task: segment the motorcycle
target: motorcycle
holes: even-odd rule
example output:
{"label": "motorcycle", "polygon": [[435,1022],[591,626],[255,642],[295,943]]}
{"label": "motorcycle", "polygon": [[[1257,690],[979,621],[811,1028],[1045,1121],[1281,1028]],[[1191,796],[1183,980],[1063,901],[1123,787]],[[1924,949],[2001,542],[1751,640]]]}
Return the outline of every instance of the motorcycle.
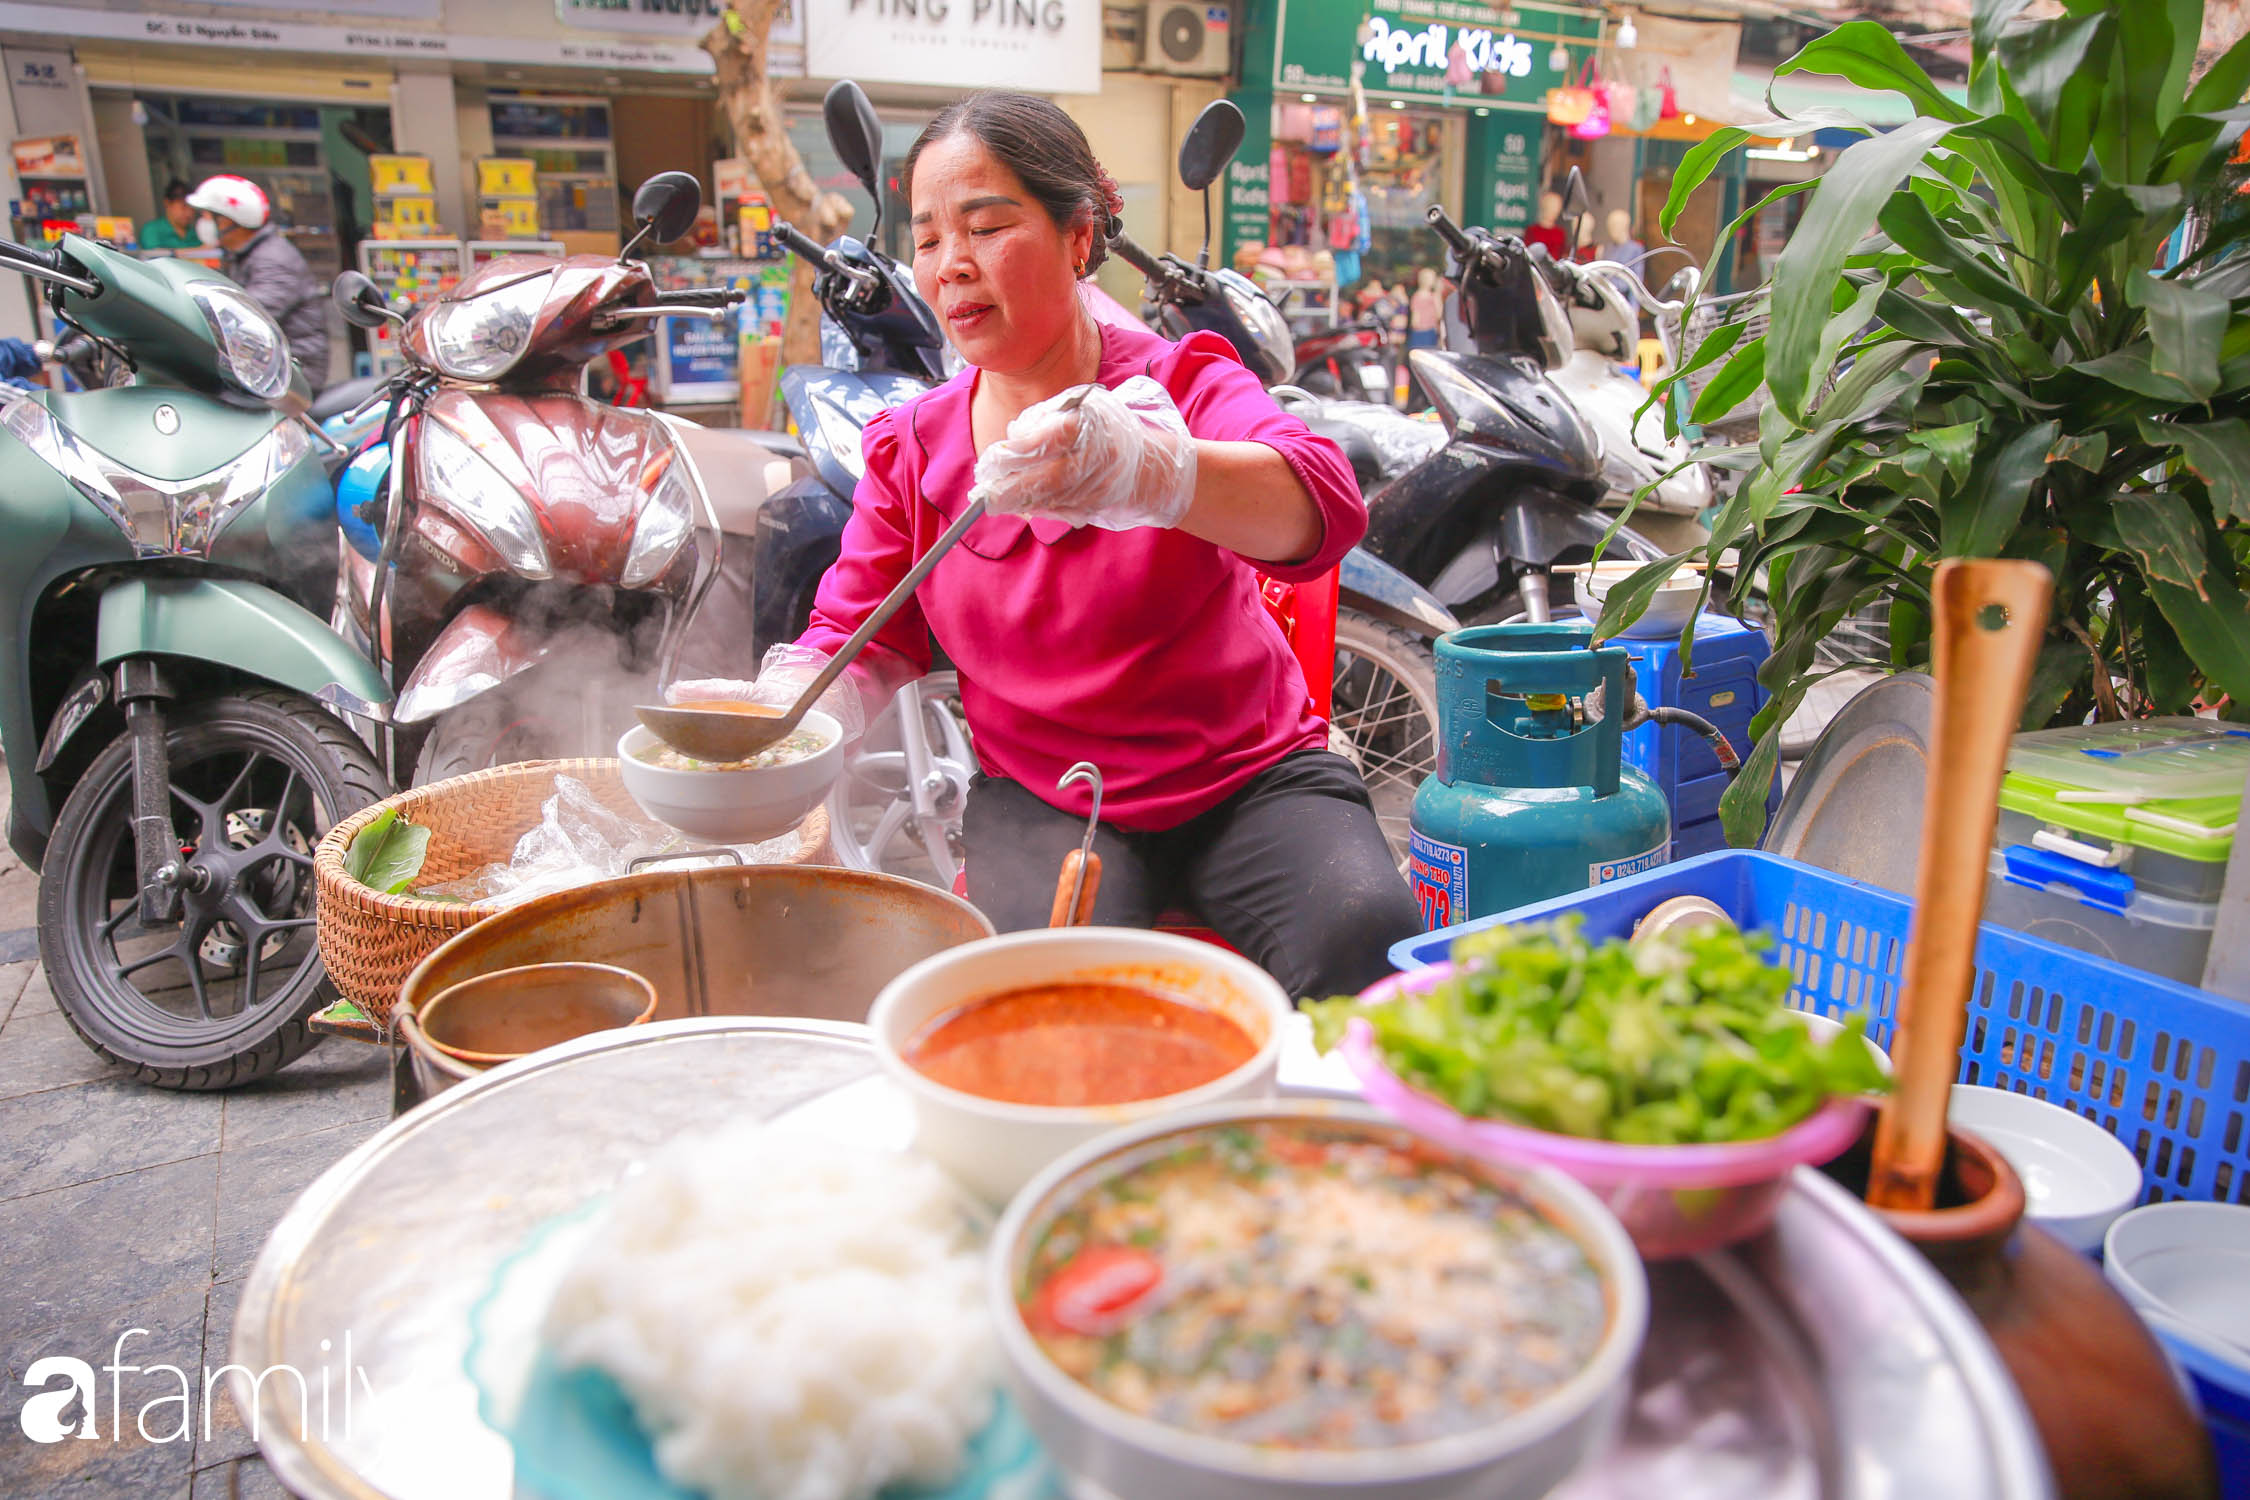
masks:
{"label": "motorcycle", "polygon": [[660,291],[634,249],[686,234],[700,205],[694,177],[670,171],[645,181],[634,198],[635,234],[617,258],[502,256],[405,318],[356,270],[338,277],[334,297],[347,320],[362,328],[397,322],[405,366],[371,401],[381,426],[354,456],[336,491],[348,545],[341,550],[340,619],[349,636],[398,683],[398,703],[386,727],[391,764],[418,784],[517,759],[607,753],[618,723],[680,672],[690,624],[720,572],[722,536],[689,424],[643,409],[621,409],[580,395],[586,365],[674,316],[722,317],[746,295],[731,288]]}
{"label": "motorcycle", "polygon": [[391,692],[366,658],[329,628],[337,552],[325,437],[302,416],[302,395],[281,330],[247,295],[216,271],[179,258],[144,261],[74,234],[43,250],[0,241],[0,265],[41,283],[63,336],[53,356],[98,381],[105,365],[131,381],[74,392],[0,389],[0,596],[0,740],[10,780],[9,844],[39,876],[39,950],[59,1011],[88,1046],[153,1086],[220,1089],[271,1074],[314,1044],[306,1018],[331,1000],[314,937],[312,848],[333,823],[390,792],[380,766],[338,713],[381,720]]}
{"label": "motorcycle", "polygon": [[1393,377],[1384,357],[1386,333],[1378,319],[1365,314],[1354,322],[1324,329],[1294,341],[1294,367],[1288,378],[1289,384],[1319,397],[1391,405],[1393,398]]}
{"label": "motorcycle", "polygon": [[[1366,403],[1327,401],[1281,382],[1293,367],[1294,344],[1280,310],[1254,283],[1231,269],[1209,267],[1208,192],[1240,147],[1247,122],[1232,101],[1219,100],[1203,109],[1183,140],[1177,165],[1183,186],[1206,196],[1206,239],[1193,265],[1171,254],[1156,257],[1122,231],[1110,236],[1110,249],[1144,276],[1142,319],[1174,341],[1199,330],[1225,337],[1282,404],[1315,432],[1334,440],[1352,463],[1364,495],[1399,466],[1384,459],[1403,450],[1384,439],[1394,431],[1403,435],[1406,455],[1426,452],[1436,435],[1430,425]],[[1459,625],[1442,603],[1376,556],[1356,547],[1340,564],[1332,727],[1333,747],[1355,761],[1367,781],[1386,835],[1404,865],[1412,798],[1434,766],[1438,724],[1435,667],[1430,641]]]}

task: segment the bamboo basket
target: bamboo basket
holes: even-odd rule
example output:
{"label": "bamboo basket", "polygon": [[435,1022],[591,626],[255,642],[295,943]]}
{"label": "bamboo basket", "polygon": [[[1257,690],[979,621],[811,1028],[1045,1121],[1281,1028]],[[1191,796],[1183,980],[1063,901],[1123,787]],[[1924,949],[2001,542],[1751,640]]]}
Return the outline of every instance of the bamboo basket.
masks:
{"label": "bamboo basket", "polygon": [[[431,829],[420,882],[429,886],[463,878],[490,864],[508,859],[520,837],[538,822],[542,804],[553,795],[558,775],[581,780],[604,807],[640,823],[649,821],[626,789],[615,758],[586,758],[515,763],[415,788],[369,806],[334,826],[315,850],[318,946],[328,974],[339,993],[384,1029],[404,981],[414,966],[448,939],[499,910],[481,903],[459,904],[381,893],[347,876],[343,860],[353,838],[388,807],[404,820]],[[826,807],[816,807],[799,826],[799,848],[787,863],[802,865],[833,863]]]}

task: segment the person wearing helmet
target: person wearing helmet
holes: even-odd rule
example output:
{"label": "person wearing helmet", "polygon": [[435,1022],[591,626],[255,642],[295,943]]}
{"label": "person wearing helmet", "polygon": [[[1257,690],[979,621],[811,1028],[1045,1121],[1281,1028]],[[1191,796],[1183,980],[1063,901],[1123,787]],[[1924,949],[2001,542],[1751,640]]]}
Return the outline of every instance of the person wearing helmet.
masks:
{"label": "person wearing helmet", "polygon": [[239,176],[219,175],[203,180],[188,197],[187,203],[201,214],[196,229],[202,242],[223,249],[222,267],[280,326],[309,384],[316,393],[327,380],[329,339],[326,324],[326,292],[313,275],[303,256],[271,220],[269,201],[260,186]]}

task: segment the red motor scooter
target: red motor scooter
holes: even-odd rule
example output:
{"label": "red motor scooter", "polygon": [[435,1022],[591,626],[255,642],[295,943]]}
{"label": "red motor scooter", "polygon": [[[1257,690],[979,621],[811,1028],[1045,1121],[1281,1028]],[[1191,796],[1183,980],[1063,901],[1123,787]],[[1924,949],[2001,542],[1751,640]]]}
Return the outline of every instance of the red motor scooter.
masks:
{"label": "red motor scooter", "polygon": [[581,394],[586,366],[676,315],[722,316],[746,294],[734,289],[658,290],[646,264],[629,258],[643,242],[667,243],[690,229],[701,197],[694,177],[670,171],[645,182],[633,201],[638,231],[619,257],[501,257],[403,319],[364,275],[339,276],[334,295],[347,320],[363,328],[401,321],[405,367],[374,399],[387,403],[379,429],[354,456],[338,489],[345,527],[337,622],[384,668],[398,695],[389,726],[393,776],[421,783],[512,760],[607,752],[632,705],[678,674],[689,622],[719,571],[721,530],[678,418],[594,401]]}

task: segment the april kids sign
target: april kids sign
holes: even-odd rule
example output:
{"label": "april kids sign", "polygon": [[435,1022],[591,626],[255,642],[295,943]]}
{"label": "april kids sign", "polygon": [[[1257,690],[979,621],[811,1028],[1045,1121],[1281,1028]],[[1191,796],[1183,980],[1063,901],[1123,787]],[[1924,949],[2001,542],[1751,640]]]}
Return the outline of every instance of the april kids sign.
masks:
{"label": "april kids sign", "polygon": [[[1542,112],[1547,91],[1569,81],[1602,37],[1600,15],[1573,7],[1477,0],[1285,0],[1274,55],[1274,86],[1279,90],[1340,92],[1348,88],[1354,62],[1361,64],[1368,94]],[[1563,40],[1570,57],[1566,69],[1552,66],[1556,40]],[[1448,69],[1456,71],[1456,85],[1448,88]]]}

